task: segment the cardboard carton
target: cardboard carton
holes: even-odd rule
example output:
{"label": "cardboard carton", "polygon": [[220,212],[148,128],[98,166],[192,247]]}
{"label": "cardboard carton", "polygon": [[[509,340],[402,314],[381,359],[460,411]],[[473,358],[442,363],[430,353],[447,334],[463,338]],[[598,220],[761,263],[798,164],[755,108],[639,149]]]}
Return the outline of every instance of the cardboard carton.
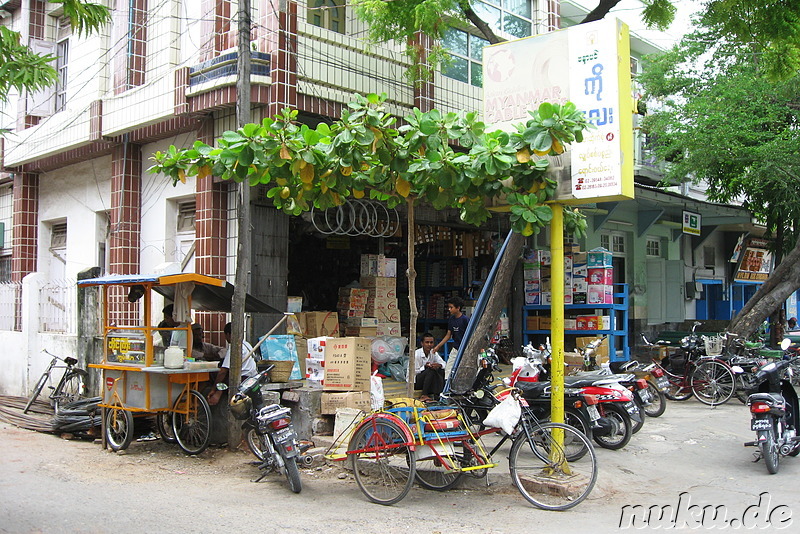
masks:
{"label": "cardboard carton", "polygon": [[537,305],[541,304],[541,293],[537,291],[525,291],[525,305]]}
{"label": "cardboard carton", "polygon": [[539,328],[539,317],[537,316],[527,316],[526,319],[526,330],[538,330]]}
{"label": "cardboard carton", "polygon": [[376,326],[369,327],[363,326],[349,326],[345,327],[345,336],[366,337],[373,337],[377,336],[377,323]]}
{"label": "cardboard carton", "polygon": [[595,285],[589,284],[587,294],[587,304],[613,304],[613,286],[609,285]]}
{"label": "cardboard carton", "polygon": [[540,316],[538,320],[539,326],[538,330],[550,330],[551,328],[551,318],[549,317]]}
{"label": "cardboard carton", "polygon": [[392,323],[380,322],[377,323],[376,334],[378,336],[395,336],[399,337],[401,334],[401,327],[400,323]]}
{"label": "cardboard carton", "polygon": [[396,277],[366,276],[362,276],[360,280],[362,288],[373,289],[379,288],[396,289]]}
{"label": "cardboard carton", "polygon": [[333,339],[326,343],[325,352],[325,380],[323,386],[325,390],[340,391],[370,391],[371,351],[371,340],[360,337],[347,337]]}
{"label": "cardboard carton", "polygon": [[392,287],[382,287],[378,288],[372,288],[368,289],[369,293],[369,298],[376,299],[397,299],[397,292],[396,288]]}
{"label": "cardboard carton", "polygon": [[564,329],[567,330],[576,330],[577,328],[577,320],[575,319],[564,319]]}
{"label": "cardboard carton", "polygon": [[329,311],[323,311],[321,312],[307,312],[305,315],[306,328],[305,332],[308,337],[315,337],[326,336],[335,337],[339,336],[339,332],[338,313]]}
{"label": "cardboard carton", "polygon": [[306,383],[307,387],[320,388],[324,387],[325,369],[325,361],[320,359],[312,358],[305,358],[305,373]]}
{"label": "cardboard carton", "polygon": [[351,408],[369,412],[371,409],[370,392],[323,392],[321,398],[321,414],[337,414],[337,409],[346,408]]}
{"label": "cardboard carton", "polygon": [[532,291],[536,291],[537,292],[541,290],[540,282],[537,278],[536,280],[524,280],[524,292]]}
{"label": "cardboard carton", "polygon": [[612,253],[606,249],[602,248],[595,248],[587,253],[587,263],[588,267],[613,267],[612,258]]}
{"label": "cardboard carton", "polygon": [[597,285],[601,284],[604,285],[609,285],[613,284],[613,268],[587,268],[588,274],[587,276],[588,284]]}
{"label": "cardboard carton", "polygon": [[[605,337],[603,341],[595,352],[597,364],[608,362],[609,350],[609,344],[608,337]],[[581,349],[582,349],[591,342],[598,338],[591,336],[585,337],[576,337],[576,346]]]}

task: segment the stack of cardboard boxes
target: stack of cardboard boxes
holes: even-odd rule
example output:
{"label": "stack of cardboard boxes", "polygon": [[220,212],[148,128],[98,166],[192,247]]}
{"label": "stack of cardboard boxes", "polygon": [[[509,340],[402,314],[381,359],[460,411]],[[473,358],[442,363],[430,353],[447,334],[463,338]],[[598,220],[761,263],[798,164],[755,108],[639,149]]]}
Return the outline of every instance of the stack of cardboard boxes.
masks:
{"label": "stack of cardboard boxes", "polygon": [[323,356],[322,367],[324,371],[321,383],[323,390],[321,401],[321,414],[335,414],[337,408],[353,408],[370,411],[370,396],[371,340],[361,337],[345,337],[324,339],[321,349]]}
{"label": "stack of cardboard boxes", "polygon": [[[361,287],[367,294],[364,317],[371,319],[370,324],[375,330],[373,336],[400,336],[400,313],[398,308],[397,291],[397,258],[387,258],[382,255],[362,255],[361,262],[361,274],[360,283]],[[369,335],[359,331],[359,336]]]}

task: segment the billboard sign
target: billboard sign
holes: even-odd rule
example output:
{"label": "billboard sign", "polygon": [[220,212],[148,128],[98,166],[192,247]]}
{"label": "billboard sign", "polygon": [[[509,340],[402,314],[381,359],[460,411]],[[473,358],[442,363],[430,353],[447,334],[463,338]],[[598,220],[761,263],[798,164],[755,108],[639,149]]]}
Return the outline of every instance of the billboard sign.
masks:
{"label": "billboard sign", "polygon": [[629,32],[627,25],[617,19],[604,20],[575,26],[566,29],[489,46],[484,49],[484,121],[492,128],[514,131],[513,125],[528,122],[530,111],[535,111],[542,102],[563,104],[571,100],[597,128],[586,132],[583,143],[575,143],[562,155],[550,157],[550,175],[559,182],[556,200],[570,204],[581,204],[633,198],[633,101],[631,93]]}
{"label": "billboard sign", "polygon": [[768,249],[768,242],[763,239],[751,238],[746,244],[733,281],[742,282],[757,282],[762,283],[767,280],[772,270],[772,254]]}

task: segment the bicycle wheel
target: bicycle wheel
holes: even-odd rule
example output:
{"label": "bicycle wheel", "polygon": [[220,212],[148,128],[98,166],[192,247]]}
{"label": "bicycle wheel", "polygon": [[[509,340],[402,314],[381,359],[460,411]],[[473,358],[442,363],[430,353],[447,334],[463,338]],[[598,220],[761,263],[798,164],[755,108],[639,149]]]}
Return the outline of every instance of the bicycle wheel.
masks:
{"label": "bicycle wheel", "polygon": [[669,384],[668,385],[664,392],[666,398],[671,400],[680,401],[688,400],[692,395],[692,391],[690,385],[688,384],[685,376],[667,375]]}
{"label": "bicycle wheel", "polygon": [[28,400],[22,414],[26,414],[30,408],[36,400],[40,394],[49,377],[49,372],[47,372],[42,375],[38,381],[36,386],[32,394]]}
{"label": "bicycle wheel", "polygon": [[691,389],[696,398],[702,403],[713,406],[726,403],[733,395],[735,388],[735,377],[729,366],[720,361],[712,360],[701,363],[695,368],[691,376]]}
{"label": "bicycle wheel", "polygon": [[296,456],[291,458],[284,458],[284,469],[288,482],[290,490],[294,493],[300,493],[302,489],[302,485],[300,477],[299,469],[296,462]]}
{"label": "bicycle wheel", "polygon": [[[564,510],[574,507],[585,499],[593,489],[597,478],[596,454],[590,441],[581,433],[571,426],[557,423],[546,423],[530,429],[529,436],[524,432],[514,440],[509,457],[509,465],[512,481],[525,499],[537,507],[548,510]],[[573,461],[567,460],[583,449],[587,450],[581,459]]]}
{"label": "bicycle wheel", "polygon": [[622,448],[628,444],[632,435],[632,430],[631,419],[627,412],[622,408],[612,403],[602,403],[604,414],[604,418],[609,427],[603,431],[595,431],[593,435],[594,441],[602,447],[611,450],[617,450]]}
{"label": "bicycle wheel", "polygon": [[353,471],[358,486],[369,500],[378,504],[391,505],[403,499],[409,491],[415,477],[415,453],[409,448],[404,432],[395,422],[388,420],[372,419],[356,431],[351,440],[349,446]]}
{"label": "bicycle wheel", "polygon": [[647,388],[651,395],[651,401],[649,405],[644,406],[644,412],[647,417],[659,417],[665,412],[666,406],[666,398],[664,393],[658,389],[656,385],[650,381],[647,381],[648,386]]}
{"label": "bicycle wheel", "polygon": [[134,424],[132,412],[116,407],[105,409],[105,430],[106,440],[110,448],[115,452],[126,449],[132,442],[134,430]]}
{"label": "bicycle wheel", "polygon": [[455,452],[456,443],[448,443],[440,444],[436,443],[428,445],[419,446],[415,454],[416,458],[415,465],[415,475],[418,482],[424,488],[437,491],[443,491],[451,488],[459,481],[463,474],[459,469],[459,463],[463,457]]}
{"label": "bicycle wheel", "polygon": [[265,451],[267,447],[264,441],[266,439],[264,435],[259,434],[255,428],[250,428],[246,433],[246,441],[248,446],[251,451],[257,458],[259,460],[263,462],[266,457]]}
{"label": "bicycle wheel", "polygon": [[159,412],[156,416],[156,422],[157,430],[163,441],[167,443],[175,443],[177,442],[172,425],[172,412]]}
{"label": "bicycle wheel", "polygon": [[180,447],[188,454],[199,454],[207,448],[210,440],[211,418],[210,408],[204,396],[194,389],[189,391],[183,391],[175,402],[172,420],[174,434]]}
{"label": "bicycle wheel", "polygon": [[60,408],[69,403],[76,401],[83,397],[85,371],[74,369],[66,374],[55,390],[52,397],[55,411],[57,414]]}

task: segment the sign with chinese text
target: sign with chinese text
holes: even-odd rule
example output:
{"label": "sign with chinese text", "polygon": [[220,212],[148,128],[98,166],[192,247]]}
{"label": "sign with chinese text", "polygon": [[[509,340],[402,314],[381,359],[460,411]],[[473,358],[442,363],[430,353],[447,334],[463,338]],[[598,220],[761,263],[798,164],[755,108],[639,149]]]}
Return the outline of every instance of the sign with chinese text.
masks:
{"label": "sign with chinese text", "polygon": [[737,271],[734,277],[734,281],[745,282],[764,282],[770,275],[772,268],[772,253],[767,249],[768,244],[766,240],[753,238],[748,241],[741,256]]}
{"label": "sign with chinese text", "polygon": [[633,137],[629,31],[627,25],[616,19],[606,19],[536,36],[493,45],[484,49],[484,119],[489,126],[513,132],[515,124],[524,124],[542,102],[563,104],[571,100],[597,128],[585,132],[584,142],[571,144],[570,150],[558,156],[550,157],[550,175],[559,182],[556,198],[563,203],[580,204],[633,198]]}
{"label": "sign with chinese text", "polygon": [[699,236],[701,232],[701,214],[685,211],[684,209],[682,219],[682,229],[683,233],[693,235]]}

